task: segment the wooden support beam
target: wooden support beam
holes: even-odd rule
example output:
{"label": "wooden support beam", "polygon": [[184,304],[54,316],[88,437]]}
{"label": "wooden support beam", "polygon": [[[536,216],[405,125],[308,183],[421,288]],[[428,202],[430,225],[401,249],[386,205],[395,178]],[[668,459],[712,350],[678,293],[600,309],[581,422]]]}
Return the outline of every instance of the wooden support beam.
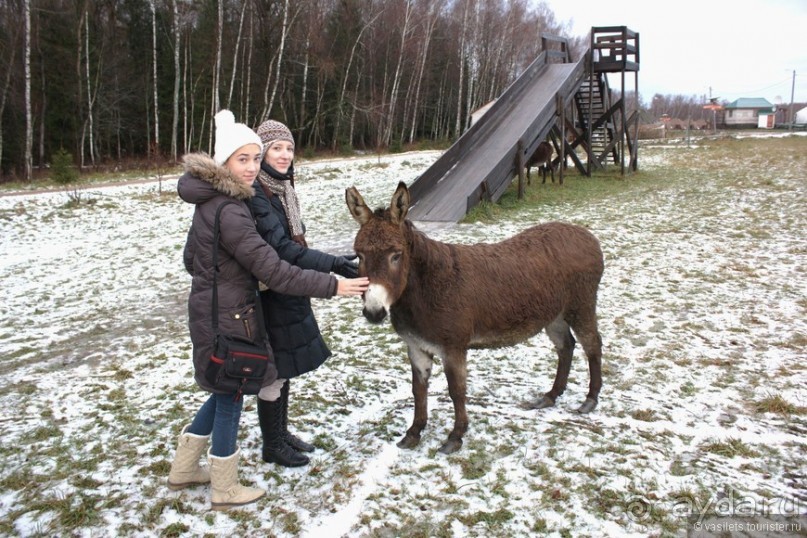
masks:
{"label": "wooden support beam", "polygon": [[524,198],[525,186],[525,179],[524,146],[522,139],[519,139],[517,143],[516,160],[516,167],[518,171],[518,199],[521,200]]}

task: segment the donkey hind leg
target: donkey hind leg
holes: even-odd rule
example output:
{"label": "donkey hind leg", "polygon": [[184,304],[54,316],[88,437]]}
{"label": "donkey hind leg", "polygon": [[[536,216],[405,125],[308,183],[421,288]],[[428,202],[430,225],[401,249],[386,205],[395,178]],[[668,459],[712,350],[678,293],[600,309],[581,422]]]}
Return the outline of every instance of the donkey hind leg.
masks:
{"label": "donkey hind leg", "polygon": [[467,373],[466,354],[465,350],[447,352],[443,364],[451,399],[453,403],[455,418],[454,426],[447,439],[438,451],[444,454],[450,454],[460,449],[463,443],[463,437],[468,428],[468,420],[466,407],[467,393]]}
{"label": "donkey hind leg", "polygon": [[598,403],[598,398],[602,385],[601,359],[602,355],[602,341],[597,325],[596,313],[592,307],[591,312],[579,313],[572,328],[580,342],[588,359],[590,380],[589,391],[585,400],[577,411],[581,413],[587,413],[593,411]]}
{"label": "donkey hind leg", "polygon": [[554,345],[558,356],[558,360],[556,376],[551,390],[545,394],[535,402],[528,405],[528,408],[536,409],[540,409],[554,406],[556,399],[565,391],[570,371],[572,358],[575,345],[575,340],[566,321],[564,321],[562,317],[558,317],[544,329],[546,333]]}
{"label": "donkey hind leg", "polygon": [[431,375],[434,356],[411,345],[407,347],[412,370],[412,388],[414,399],[414,418],[412,424],[402,439],[396,445],[401,448],[412,449],[420,443],[421,433],[427,423],[428,408],[427,401],[429,379]]}

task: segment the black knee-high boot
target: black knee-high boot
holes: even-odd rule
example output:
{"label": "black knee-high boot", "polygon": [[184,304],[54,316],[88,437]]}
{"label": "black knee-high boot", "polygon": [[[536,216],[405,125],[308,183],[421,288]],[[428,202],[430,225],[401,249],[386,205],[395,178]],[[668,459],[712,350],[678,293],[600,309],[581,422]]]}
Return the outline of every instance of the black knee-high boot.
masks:
{"label": "black knee-high boot", "polygon": [[280,400],[282,403],[282,416],[281,420],[282,434],[287,444],[300,452],[312,452],[315,450],[315,446],[300,439],[288,431],[288,407],[290,386],[290,380],[287,379],[282,388]]}
{"label": "black knee-high boot", "polygon": [[263,444],[262,457],[265,462],[275,463],[287,467],[299,467],[309,463],[309,458],[295,449],[287,443],[283,436],[282,420],[283,414],[283,398],[270,402],[258,398],[258,412],[259,422],[263,438]]}

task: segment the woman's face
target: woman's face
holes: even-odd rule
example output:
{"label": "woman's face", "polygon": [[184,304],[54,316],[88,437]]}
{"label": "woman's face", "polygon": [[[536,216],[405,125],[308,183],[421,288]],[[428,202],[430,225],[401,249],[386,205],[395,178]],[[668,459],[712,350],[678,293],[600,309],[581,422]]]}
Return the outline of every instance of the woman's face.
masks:
{"label": "woman's face", "polygon": [[289,141],[281,140],[276,140],[269,143],[264,157],[264,161],[282,174],[286,174],[293,161],[294,155],[294,143]]}
{"label": "woman's face", "polygon": [[261,148],[256,144],[247,144],[235,151],[228,159],[225,164],[232,174],[245,184],[252,185],[260,170],[260,158]]}

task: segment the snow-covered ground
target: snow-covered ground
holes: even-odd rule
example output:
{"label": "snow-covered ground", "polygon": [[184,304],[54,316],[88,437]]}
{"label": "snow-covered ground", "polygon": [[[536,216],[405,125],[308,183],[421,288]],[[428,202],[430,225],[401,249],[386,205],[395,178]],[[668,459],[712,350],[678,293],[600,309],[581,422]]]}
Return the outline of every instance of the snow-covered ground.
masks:
{"label": "snow-covered ground", "polygon": [[[193,208],[175,197],[175,178],[157,183],[91,188],[83,194],[95,202],[67,210],[63,193],[0,197],[0,355],[4,369],[0,377],[0,535],[53,536],[634,536],[686,534],[687,516],[804,515],[807,511],[807,210],[806,143],[788,162],[767,163],[764,153],[749,155],[749,167],[721,153],[726,146],[642,148],[641,169],[655,172],[690,163],[692,174],[671,173],[670,182],[615,181],[613,194],[581,203],[572,199],[509,213],[501,223],[465,223],[430,232],[437,239],[462,243],[500,240],[538,221],[567,220],[588,226],[600,239],[607,259],[598,308],[604,342],[604,385],[598,409],[588,416],[573,413],[587,393],[588,369],[578,346],[567,392],[551,410],[526,410],[519,405],[551,387],[556,357],[543,334],[512,348],[469,353],[469,429],[462,449],[449,457],[436,452],[452,425],[453,413],[441,367],[437,366],[430,389],[430,421],[419,447],[408,452],[394,446],[412,420],[410,373],[403,345],[389,326],[371,326],[362,319],[359,299],[315,300],[318,321],[335,354],[320,370],[292,381],[291,424],[298,434],[319,446],[310,466],[290,470],[262,462],[254,398],[247,401],[241,427],[242,480],[268,489],[268,497],[237,512],[210,512],[207,487],[171,492],[164,486],[177,434],[206,396],[193,385],[185,301],[190,282],[182,267],[181,252]],[[312,247],[337,252],[348,250],[357,227],[344,206],[344,189],[355,184],[370,206],[386,204],[399,180],[410,182],[438,157],[436,151],[300,164],[298,186]]]}

